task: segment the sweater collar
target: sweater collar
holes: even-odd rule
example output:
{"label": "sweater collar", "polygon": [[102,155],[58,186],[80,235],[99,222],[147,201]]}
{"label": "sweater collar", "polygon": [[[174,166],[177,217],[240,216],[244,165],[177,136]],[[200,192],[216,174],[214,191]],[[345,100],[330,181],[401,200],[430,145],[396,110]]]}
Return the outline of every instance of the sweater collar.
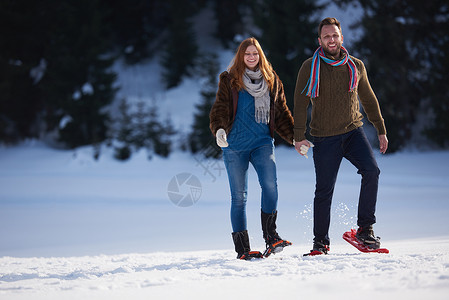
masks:
{"label": "sweater collar", "polygon": [[344,58],[346,54],[347,53],[345,53],[340,50],[340,52],[338,56],[339,57],[330,55],[328,53],[324,52],[326,57],[333,60],[340,60]]}

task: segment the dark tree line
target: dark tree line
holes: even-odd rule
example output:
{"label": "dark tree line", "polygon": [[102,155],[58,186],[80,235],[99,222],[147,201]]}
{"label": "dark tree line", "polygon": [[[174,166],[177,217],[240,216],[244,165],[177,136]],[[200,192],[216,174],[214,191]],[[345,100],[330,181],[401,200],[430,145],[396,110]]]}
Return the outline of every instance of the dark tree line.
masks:
{"label": "dark tree line", "polygon": [[119,114],[115,123],[111,124],[110,129],[110,142],[115,151],[114,156],[119,160],[126,160],[130,158],[133,153],[142,149],[146,150],[148,158],[151,159],[154,154],[167,158],[171,151],[171,146],[170,137],[175,133],[170,120],[164,122],[160,122],[157,104],[154,101],[149,107],[145,102],[141,101],[132,106],[124,100],[120,103]]}
{"label": "dark tree line", "polygon": [[[224,47],[228,47],[234,51],[240,42],[233,40],[237,33],[257,37],[264,51],[283,83],[288,105],[293,112],[293,98],[297,73],[303,61],[312,55],[316,47],[316,28],[319,22],[319,17],[311,17],[320,13],[322,6],[317,6],[316,1],[310,0],[291,1],[287,0],[260,0],[255,6],[253,1],[245,1],[228,0],[224,1],[216,1],[216,16],[223,22],[218,22],[219,37]],[[225,70],[215,70],[216,74],[202,93],[202,104],[197,108],[198,112],[195,117],[195,121],[192,132],[200,135],[191,140],[191,151],[195,153],[211,145],[215,147],[214,137],[209,132],[209,111],[215,99],[217,85],[218,73]],[[276,142],[285,143],[281,138],[276,138]],[[209,68],[209,76],[212,75]]]}
{"label": "dark tree line", "polygon": [[106,37],[109,31],[103,25],[105,21],[104,8],[99,0],[68,0],[57,3],[48,0],[38,1],[8,1],[2,0],[0,6],[0,139],[7,142],[12,142],[29,137],[39,137],[45,132],[57,132],[60,141],[69,147],[99,143],[105,139],[108,115],[101,110],[114,99],[115,91],[113,84],[116,75],[109,71],[114,59],[110,54],[111,42]]}
{"label": "dark tree line", "polygon": [[[449,147],[449,92],[447,85],[449,78],[449,2],[442,0],[427,1],[407,0],[388,1],[356,0],[337,1],[344,5],[351,5],[357,2],[363,9],[363,16],[351,26],[363,29],[363,34],[361,38],[355,45],[357,52],[367,62],[370,81],[378,97],[386,124],[390,143],[389,147],[393,152],[403,148],[414,134],[423,134],[438,145],[442,147]],[[415,123],[424,115],[425,125],[421,132],[412,132],[416,130]]]}
{"label": "dark tree line", "polygon": [[110,69],[116,58],[124,57],[128,63],[137,63],[162,51],[162,63],[166,71],[164,75],[167,88],[177,86],[183,77],[188,75],[196,54],[196,43],[188,19],[205,5],[205,1],[147,0],[116,1],[112,0],[65,0],[57,3],[53,1],[0,0],[0,141],[11,143],[27,138],[41,138],[45,135],[56,136],[59,143],[70,148],[84,145],[101,143],[107,138],[108,126],[111,121],[106,109],[115,98],[116,89],[114,85],[116,75]]}
{"label": "dark tree line", "polygon": [[[283,81],[289,106],[293,109],[293,95],[297,72],[303,60],[311,56],[316,47],[316,29],[322,7],[317,6],[316,1],[263,0],[257,1],[239,0],[128,0],[66,0],[62,1],[0,0],[0,141],[10,143],[26,138],[56,137],[57,141],[67,147],[96,144],[115,138],[119,141],[117,156],[126,155],[126,149],[138,149],[142,142],[119,140],[126,130],[110,118],[106,108],[115,100],[116,89],[114,85],[116,75],[110,69],[116,58],[124,58],[131,65],[157,56],[163,68],[162,78],[167,89],[178,86],[183,79],[194,74],[205,78],[206,82],[201,93],[202,104],[198,106],[192,131],[190,149],[194,152],[211,143],[213,138],[206,125],[210,106],[214,99],[214,87],[220,71],[214,63],[203,59],[193,28],[193,19],[199,11],[207,6],[213,10],[216,23],[215,36],[225,48],[234,50],[240,41],[235,36],[254,36],[258,38],[274,68]],[[449,146],[449,98],[447,86],[449,72],[448,35],[449,4],[442,0],[422,2],[401,0],[395,1],[339,0],[339,6],[358,4],[363,8],[363,15],[352,25],[363,29],[363,34],[351,50],[366,62],[371,82],[379,98],[387,125],[392,151],[398,150],[410,140],[419,114],[429,115],[423,134],[443,147]],[[142,121],[153,136],[141,146],[165,156],[171,150],[169,138],[173,133],[166,120],[159,120],[157,116]],[[137,109],[143,112],[155,115],[154,104],[147,104]],[[136,114],[122,107],[122,118],[137,118]],[[159,136],[152,131],[164,129],[165,133]]]}

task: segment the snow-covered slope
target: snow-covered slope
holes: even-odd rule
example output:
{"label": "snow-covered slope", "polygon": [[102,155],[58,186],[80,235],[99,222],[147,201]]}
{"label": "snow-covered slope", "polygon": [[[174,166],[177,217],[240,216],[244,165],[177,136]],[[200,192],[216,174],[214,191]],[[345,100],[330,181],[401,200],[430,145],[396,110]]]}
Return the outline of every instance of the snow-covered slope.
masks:
{"label": "snow-covered slope", "polygon": [[449,291],[449,238],[441,239],[413,240],[388,243],[392,254],[363,254],[358,252],[348,244],[340,247],[327,256],[302,258],[299,254],[303,249],[295,246],[288,248],[282,253],[271,256],[267,259],[247,262],[234,259],[234,253],[229,250],[111,255],[59,258],[24,258],[20,259],[7,257],[0,258],[0,298],[12,300],[17,299],[127,299],[238,299],[243,296],[248,299],[270,299],[287,298],[291,299],[321,297],[336,299],[357,299],[364,298],[387,299],[446,299]]}
{"label": "snow-covered slope", "polygon": [[[284,252],[260,261],[237,261],[233,250],[229,212],[229,188],[223,162],[176,151],[167,159],[156,157],[149,161],[144,151],[137,153],[130,161],[120,162],[113,159],[111,149],[103,148],[99,160],[95,162],[91,146],[70,151],[54,150],[37,141],[29,141],[15,147],[0,147],[0,299],[162,299],[232,299],[244,296],[248,299],[307,298],[357,299],[374,297],[384,299],[446,299],[449,291],[449,228],[446,223],[449,210],[449,151],[405,152],[377,157],[381,174],[375,233],[381,236],[383,245],[391,250],[390,254],[362,254],[341,239],[342,233],[355,226],[360,177],[349,163],[343,162],[338,179],[333,202],[330,256],[301,257],[310,250],[312,242],[312,206],[314,187],[313,161],[299,156],[292,148],[281,147],[275,150],[278,170],[279,204],[278,230],[281,236],[293,242]],[[115,65],[122,89],[117,97],[133,101],[157,99],[162,119],[169,116],[177,129],[184,133],[189,131],[195,105],[200,99],[201,82],[196,78],[185,80],[178,89],[163,91],[159,78],[160,68],[154,60],[135,66]],[[264,248],[260,225],[260,190],[255,172],[251,169],[249,176],[248,223],[252,248],[260,250]],[[195,198],[191,206],[181,207],[171,202],[173,194]],[[171,183],[186,174],[197,179],[196,185],[182,185],[174,189]],[[232,52],[221,52],[219,64],[224,71],[232,56]],[[325,13],[343,19],[330,8]]]}
{"label": "snow-covered slope", "polygon": [[[447,224],[449,181],[449,152],[403,153],[377,157],[382,171],[375,232],[382,237],[383,246],[390,248],[391,254],[362,254],[341,239],[342,232],[354,226],[360,177],[349,163],[343,163],[335,192],[331,231],[331,254],[323,257],[301,257],[311,246],[311,207],[314,185],[313,162],[298,156],[292,148],[277,148],[278,181],[280,197],[278,230],[282,236],[292,241],[294,245],[283,252],[264,260],[247,262],[236,260],[230,235],[228,183],[221,161],[204,160],[186,153],[176,153],[169,159],[147,160],[145,153],[140,153],[127,163],[116,162],[106,149],[99,161],[92,160],[92,149],[87,147],[71,151],[52,150],[38,143],[33,142],[12,148],[0,148],[0,299],[116,299],[131,297],[142,299],[150,297],[173,299],[227,299],[244,294],[252,298],[267,299],[271,296],[311,297],[317,294],[338,299],[355,299],[367,295],[391,300],[399,297],[444,299],[449,291],[449,231]],[[169,182],[180,173],[189,173],[199,178],[201,192],[194,205],[180,208],[170,201],[168,193]],[[260,191],[255,173],[251,170],[249,177],[248,221],[252,247],[260,250],[264,248],[260,227]],[[187,194],[190,190],[179,190]]]}

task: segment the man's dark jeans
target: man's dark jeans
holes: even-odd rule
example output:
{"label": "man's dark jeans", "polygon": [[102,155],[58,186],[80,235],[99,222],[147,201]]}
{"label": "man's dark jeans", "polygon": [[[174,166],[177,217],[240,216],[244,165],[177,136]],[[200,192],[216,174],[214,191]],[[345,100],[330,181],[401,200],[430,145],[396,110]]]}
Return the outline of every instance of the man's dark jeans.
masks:
{"label": "man's dark jeans", "polygon": [[315,166],[316,180],[316,186],[314,202],[314,241],[320,242],[329,245],[330,241],[328,233],[330,224],[331,204],[336,180],[338,172],[342,159],[345,158],[353,164],[358,169],[358,173],[362,176],[360,193],[358,207],[358,216],[357,225],[361,227],[374,224],[376,221],[375,215],[378,187],[378,181],[380,172],[371,147],[362,128],[359,128],[344,134],[328,137],[314,137],[313,157]]}

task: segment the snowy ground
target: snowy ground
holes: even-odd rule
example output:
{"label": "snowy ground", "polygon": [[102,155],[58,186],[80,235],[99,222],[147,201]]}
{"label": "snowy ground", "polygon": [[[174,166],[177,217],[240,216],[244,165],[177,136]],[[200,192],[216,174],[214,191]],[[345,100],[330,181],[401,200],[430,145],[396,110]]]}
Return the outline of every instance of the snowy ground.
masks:
{"label": "snowy ground", "polygon": [[321,257],[304,258],[297,254],[304,249],[292,247],[283,253],[261,261],[244,262],[233,259],[233,251],[226,250],[214,251],[132,254],[59,258],[31,258],[21,259],[5,257],[0,260],[2,269],[9,270],[1,275],[1,299],[123,299],[131,297],[135,299],[216,299],[237,299],[243,295],[250,299],[270,299],[280,297],[296,298],[320,295],[337,299],[359,299],[368,295],[377,299],[447,299],[449,279],[449,239],[436,241],[421,240],[394,242],[388,243],[393,254],[385,255],[356,253],[348,246],[342,246],[330,255]]}
{"label": "snowy ground", "polygon": [[[230,235],[228,182],[221,161],[203,160],[185,153],[175,153],[168,159],[155,158],[149,162],[143,152],[128,163],[114,161],[106,150],[97,162],[92,159],[92,148],[82,148],[75,151],[56,151],[34,142],[17,147],[0,149],[0,299],[118,299],[131,296],[135,299],[153,298],[182,299],[226,299],[244,294],[252,298],[262,299],[282,295],[295,297],[321,295],[354,300],[364,295],[414,299],[446,299],[449,291],[449,230],[447,223],[449,184],[449,152],[409,152],[377,157],[382,172],[375,232],[382,237],[383,245],[390,249],[390,254],[362,254],[341,239],[341,233],[355,225],[356,205],[360,179],[351,165],[343,163],[335,192],[331,236],[332,242],[330,256],[303,258],[301,254],[309,251],[311,244],[311,205],[314,183],[313,162],[297,156],[293,149],[279,147],[276,154],[280,195],[278,228],[281,235],[295,244],[283,252],[264,260],[247,262],[236,260]],[[169,201],[169,182],[180,173],[188,173],[196,177],[201,185],[192,206],[180,207]],[[248,210],[248,218],[252,247],[260,250],[264,247],[259,222],[259,190],[255,173],[251,170]],[[189,194],[190,190],[181,185],[179,194]]]}
{"label": "snowy ground", "polygon": [[[98,162],[93,159],[93,150],[88,147],[67,151],[51,149],[38,142],[31,141],[15,147],[0,147],[0,300],[41,299],[235,299],[309,298],[356,299],[374,297],[378,299],[448,299],[449,285],[449,227],[446,220],[449,210],[449,151],[422,152],[414,151],[377,157],[381,172],[381,176],[375,233],[381,236],[383,246],[390,248],[390,254],[362,254],[341,239],[343,232],[355,226],[360,179],[353,167],[346,162],[342,164],[334,196],[331,230],[331,253],[321,257],[301,257],[312,248],[312,203],[314,188],[313,162],[298,156],[292,148],[276,149],[278,171],[279,203],[278,230],[281,236],[293,242],[285,251],[267,259],[249,262],[236,260],[232,242],[229,215],[229,188],[223,163],[176,151],[167,160],[155,156],[150,162],[145,151],[136,155],[128,162],[114,161],[110,150],[104,148]],[[189,131],[195,105],[200,99],[201,79],[186,79],[178,89],[164,91],[159,78],[160,68],[154,61],[134,66],[116,65],[121,88],[117,99],[125,98],[132,102],[158,100],[161,118],[169,117],[178,131]],[[260,225],[260,191],[255,173],[252,169],[249,175],[248,224],[253,249],[264,250]],[[231,51],[219,51],[221,70],[226,68],[232,56]],[[188,195],[192,196],[192,206],[182,207],[171,202]],[[347,12],[338,13],[331,7],[324,13],[344,20]],[[176,188],[176,180],[186,177],[194,180]],[[206,40],[207,50],[216,50],[217,42]],[[345,34],[345,41],[350,42],[351,34]],[[201,30],[210,30],[211,26],[201,26]]]}

